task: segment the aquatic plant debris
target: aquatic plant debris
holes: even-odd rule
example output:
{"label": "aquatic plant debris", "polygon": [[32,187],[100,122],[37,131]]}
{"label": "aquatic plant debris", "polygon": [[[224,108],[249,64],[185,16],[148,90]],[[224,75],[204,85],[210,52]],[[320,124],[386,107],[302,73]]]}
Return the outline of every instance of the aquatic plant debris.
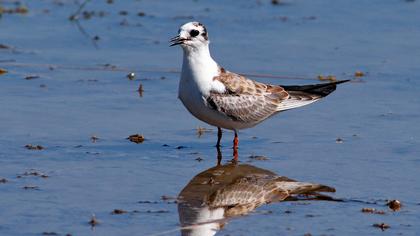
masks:
{"label": "aquatic plant debris", "polygon": [[127,78],[130,80],[134,80],[136,76],[134,72],[129,72],[131,73],[127,74]]}
{"label": "aquatic plant debris", "polygon": [[361,212],[365,213],[378,214],[382,215],[386,213],[383,211],[377,210],[374,208],[362,208]]}
{"label": "aquatic plant debris", "polygon": [[280,0],[271,0],[271,4],[274,5],[279,5],[280,4]]}
{"label": "aquatic plant debris", "polygon": [[168,210],[149,210],[145,211],[145,213],[170,213],[170,211]]}
{"label": "aquatic plant debris", "polygon": [[326,76],[322,75],[318,75],[317,78],[318,80],[323,81],[329,81],[333,82],[337,81],[336,76],[332,75],[328,75]]}
{"label": "aquatic plant debris", "polygon": [[[43,232],[42,235],[46,236],[50,236],[61,235],[61,234],[51,231],[52,232]],[[69,233],[63,235],[67,236],[73,236]]]}
{"label": "aquatic plant debris", "polygon": [[139,134],[133,134],[135,135],[130,135],[127,139],[132,142],[139,144],[139,143],[143,143],[145,140],[144,136]]}
{"label": "aquatic plant debris", "polygon": [[46,148],[40,145],[36,145],[28,144],[24,146],[26,147],[24,148],[27,148],[29,150],[42,150]]}
{"label": "aquatic plant debris", "polygon": [[5,8],[1,6],[0,7],[0,15],[3,14],[26,14],[30,11],[29,10],[26,6],[18,6],[14,8]]}
{"label": "aquatic plant debris", "polygon": [[96,135],[92,135],[90,139],[92,143],[96,143],[99,139]]}
{"label": "aquatic plant debris", "polygon": [[379,228],[383,231],[384,231],[389,228],[391,227],[387,224],[385,223],[376,223],[372,225],[374,226],[373,227]]}
{"label": "aquatic plant debris", "polygon": [[38,190],[40,188],[38,186],[34,185],[27,185],[22,188],[26,190],[32,190],[30,189],[34,190]]}
{"label": "aquatic plant debris", "polygon": [[361,77],[365,76],[365,73],[361,71],[356,71],[354,74],[355,77]]}
{"label": "aquatic plant debris", "polygon": [[3,44],[0,44],[0,49],[10,49],[11,47],[7,45]]}
{"label": "aquatic plant debris", "polygon": [[143,86],[140,82],[137,92],[138,91],[139,96],[142,97],[143,97],[143,93],[144,91]]}
{"label": "aquatic plant debris", "polygon": [[388,201],[387,205],[391,210],[395,211],[399,211],[401,209],[402,205],[400,201],[395,199],[393,200]]}
{"label": "aquatic plant debris", "polygon": [[42,235],[47,236],[51,236],[60,235],[58,233],[54,232],[43,232]]}
{"label": "aquatic plant debris", "polygon": [[47,178],[50,177],[46,174],[36,170],[30,170],[25,172],[21,175],[18,175],[17,178],[21,178],[23,176],[34,176],[43,178]]}
{"label": "aquatic plant debris", "polygon": [[27,80],[31,80],[40,78],[40,76],[36,75],[31,75],[27,76],[23,79]]}
{"label": "aquatic plant debris", "polygon": [[90,0],[85,0],[84,2],[79,5],[79,7],[76,12],[69,16],[69,20],[72,21],[77,21],[79,18],[80,14],[88,2],[90,2]]}
{"label": "aquatic plant debris", "polygon": [[156,201],[145,200],[141,200],[136,203],[143,204],[157,204],[160,202]]}
{"label": "aquatic plant debris", "polygon": [[96,218],[95,214],[92,214],[92,216],[89,222],[88,223],[93,227],[94,227],[99,224],[101,223],[96,219]]}
{"label": "aquatic plant debris", "polygon": [[165,201],[172,200],[177,200],[177,197],[172,196],[162,195],[161,198],[161,200]]}
{"label": "aquatic plant debris", "polygon": [[271,159],[265,156],[259,155],[252,155],[248,157],[250,158],[248,159],[263,161],[269,160]]}
{"label": "aquatic plant debris", "polygon": [[128,211],[120,209],[115,209],[110,213],[115,215],[128,213]]}

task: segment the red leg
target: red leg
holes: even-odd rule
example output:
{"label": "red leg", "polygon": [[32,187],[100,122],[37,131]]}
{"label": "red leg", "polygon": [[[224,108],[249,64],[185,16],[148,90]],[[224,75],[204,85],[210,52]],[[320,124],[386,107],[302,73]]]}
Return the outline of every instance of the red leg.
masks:
{"label": "red leg", "polygon": [[234,130],[235,134],[233,142],[233,155],[234,161],[238,161],[238,146],[239,142],[238,137],[236,130],[235,131]]}
{"label": "red leg", "polygon": [[216,147],[220,147],[220,143],[222,136],[222,130],[219,126],[218,129],[218,138],[217,142]]}

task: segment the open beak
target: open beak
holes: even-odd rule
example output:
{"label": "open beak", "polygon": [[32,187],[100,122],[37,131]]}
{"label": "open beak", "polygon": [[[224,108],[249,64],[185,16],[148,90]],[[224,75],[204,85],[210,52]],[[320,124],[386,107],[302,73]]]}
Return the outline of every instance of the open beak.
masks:
{"label": "open beak", "polygon": [[173,43],[169,46],[174,46],[176,45],[183,44],[183,42],[189,40],[188,38],[181,38],[180,36],[176,36],[176,37],[171,38],[170,43]]}

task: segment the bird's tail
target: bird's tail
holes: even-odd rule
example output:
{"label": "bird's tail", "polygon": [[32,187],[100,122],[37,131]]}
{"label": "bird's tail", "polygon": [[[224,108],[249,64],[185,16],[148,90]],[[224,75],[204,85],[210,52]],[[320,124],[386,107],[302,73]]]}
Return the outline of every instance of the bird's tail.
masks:
{"label": "bird's tail", "polygon": [[311,183],[301,182],[290,182],[290,185],[288,186],[287,187],[288,190],[290,195],[305,194],[312,194],[322,192],[333,192],[337,191],[333,188],[325,185]]}
{"label": "bird's tail", "polygon": [[303,93],[314,96],[320,97],[324,97],[328,95],[336,89],[336,85],[350,81],[351,80],[340,80],[342,81],[338,81],[327,83],[316,84],[308,85],[298,85],[286,86],[282,86],[289,94],[298,93],[300,94]]}
{"label": "bird's tail", "polygon": [[283,177],[280,177],[279,181],[275,181],[275,190],[271,192],[271,194],[267,196],[268,202],[275,202],[282,201],[286,199],[293,198],[298,195],[321,196],[320,192],[333,192],[337,191],[333,188],[325,185],[303,182],[299,182],[291,180],[284,181]]}
{"label": "bird's tail", "polygon": [[279,107],[279,111],[282,111],[310,104],[330,94],[336,89],[336,85],[350,81],[348,80],[340,80],[342,81],[337,81],[329,83],[316,84],[308,85],[302,85],[282,86],[289,95],[289,98],[281,103]]}

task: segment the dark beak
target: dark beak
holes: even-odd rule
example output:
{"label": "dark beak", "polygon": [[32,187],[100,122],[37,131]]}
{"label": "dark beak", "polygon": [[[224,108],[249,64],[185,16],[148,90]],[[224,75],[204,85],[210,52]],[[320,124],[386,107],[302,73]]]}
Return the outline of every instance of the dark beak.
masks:
{"label": "dark beak", "polygon": [[173,43],[169,46],[174,46],[176,45],[183,44],[183,42],[188,40],[190,39],[184,38],[179,37],[181,36],[178,36],[171,38],[170,43]]}

